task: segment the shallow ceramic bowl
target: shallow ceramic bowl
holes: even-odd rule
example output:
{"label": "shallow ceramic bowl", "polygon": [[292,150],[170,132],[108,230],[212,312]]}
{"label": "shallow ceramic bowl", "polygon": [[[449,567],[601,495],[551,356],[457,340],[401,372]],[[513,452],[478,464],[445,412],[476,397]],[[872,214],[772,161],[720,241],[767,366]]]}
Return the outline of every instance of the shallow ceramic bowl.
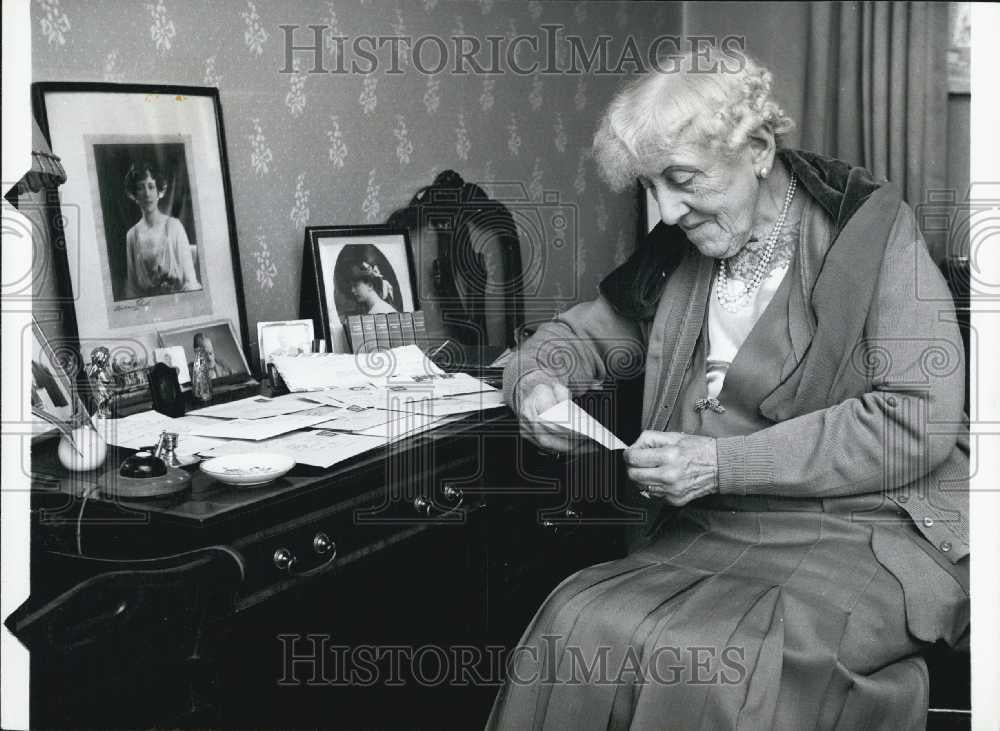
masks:
{"label": "shallow ceramic bowl", "polygon": [[208,475],[225,484],[240,486],[257,486],[271,482],[283,476],[295,466],[296,461],[288,455],[274,452],[250,452],[212,458],[201,463],[200,469]]}

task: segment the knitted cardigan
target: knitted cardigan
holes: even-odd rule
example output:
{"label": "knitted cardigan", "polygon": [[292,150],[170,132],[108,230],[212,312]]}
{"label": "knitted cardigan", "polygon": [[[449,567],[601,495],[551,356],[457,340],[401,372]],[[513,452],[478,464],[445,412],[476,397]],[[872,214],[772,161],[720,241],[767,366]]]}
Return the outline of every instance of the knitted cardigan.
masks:
{"label": "knitted cardigan", "polygon": [[[782,149],[778,154],[809,195],[792,274],[800,278],[789,299],[788,328],[793,351],[779,387],[760,402],[760,412],[775,425],[750,435],[717,439],[720,493],[821,497],[882,492],[907,513],[941,559],[955,564],[968,554],[968,436],[964,413],[964,355],[949,292],[927,252],[911,212],[892,185],[877,182],[866,170],[810,153]],[[647,236],[632,257],[603,280],[597,299],[577,305],[543,326],[519,348],[505,370],[504,387],[509,405],[536,382],[559,381],[577,392],[615,375],[615,362],[645,364],[643,427],[661,431],[667,424],[704,321],[715,261],[698,253],[680,228],[660,224]]]}

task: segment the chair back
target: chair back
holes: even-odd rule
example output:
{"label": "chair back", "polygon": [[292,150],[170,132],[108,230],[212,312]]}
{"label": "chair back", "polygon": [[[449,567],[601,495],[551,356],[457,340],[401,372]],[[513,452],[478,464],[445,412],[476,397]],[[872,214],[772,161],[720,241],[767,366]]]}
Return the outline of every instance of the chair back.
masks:
{"label": "chair back", "polygon": [[387,221],[390,226],[407,229],[414,253],[420,301],[429,335],[449,338],[465,345],[510,347],[515,344],[515,330],[523,323],[522,262],[517,226],[508,208],[501,202],[490,198],[479,185],[465,182],[456,171],[447,170],[437,175],[432,184],[420,190],[407,206],[394,212]]}
{"label": "chair back", "polygon": [[185,689],[195,664],[201,659],[208,623],[229,613],[242,578],[242,565],[236,555],[221,547],[207,548],[174,557],[127,561],[53,553],[42,554],[32,567],[33,590],[31,596],[5,620],[5,625],[31,652],[31,686],[47,690],[32,692],[31,715],[32,727],[123,727],[156,723],[156,710],[168,702],[171,689],[182,693],[181,705],[188,702]]}

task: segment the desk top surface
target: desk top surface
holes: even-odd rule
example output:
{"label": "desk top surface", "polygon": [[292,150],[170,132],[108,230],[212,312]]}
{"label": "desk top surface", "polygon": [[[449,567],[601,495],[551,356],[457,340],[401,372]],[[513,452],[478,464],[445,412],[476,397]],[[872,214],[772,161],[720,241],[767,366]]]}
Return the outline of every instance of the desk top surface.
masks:
{"label": "desk top surface", "polygon": [[328,469],[321,469],[298,465],[287,475],[271,483],[254,487],[235,487],[218,482],[194,466],[185,468],[191,475],[191,488],[173,496],[149,499],[124,499],[114,496],[114,486],[120,463],[132,450],[110,447],[105,464],[98,470],[82,473],[70,473],[59,464],[56,454],[56,440],[49,440],[32,447],[32,488],[37,491],[56,492],[79,497],[90,492],[90,500],[119,505],[130,510],[154,513],[167,520],[204,523],[221,519],[319,487],[329,487],[340,483],[345,485],[354,478],[383,469],[386,462],[445,440],[474,435],[486,430],[494,434],[507,431],[517,434],[517,426],[508,410],[472,413],[465,418],[400,440],[349,459]]}

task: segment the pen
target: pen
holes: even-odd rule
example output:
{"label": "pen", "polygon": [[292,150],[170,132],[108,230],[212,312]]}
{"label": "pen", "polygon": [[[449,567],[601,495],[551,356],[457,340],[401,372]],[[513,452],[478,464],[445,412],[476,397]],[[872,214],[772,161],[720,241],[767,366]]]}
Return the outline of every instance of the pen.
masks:
{"label": "pen", "polygon": [[429,358],[432,358],[446,346],[450,342],[450,338],[448,338],[430,353],[428,355]]}

